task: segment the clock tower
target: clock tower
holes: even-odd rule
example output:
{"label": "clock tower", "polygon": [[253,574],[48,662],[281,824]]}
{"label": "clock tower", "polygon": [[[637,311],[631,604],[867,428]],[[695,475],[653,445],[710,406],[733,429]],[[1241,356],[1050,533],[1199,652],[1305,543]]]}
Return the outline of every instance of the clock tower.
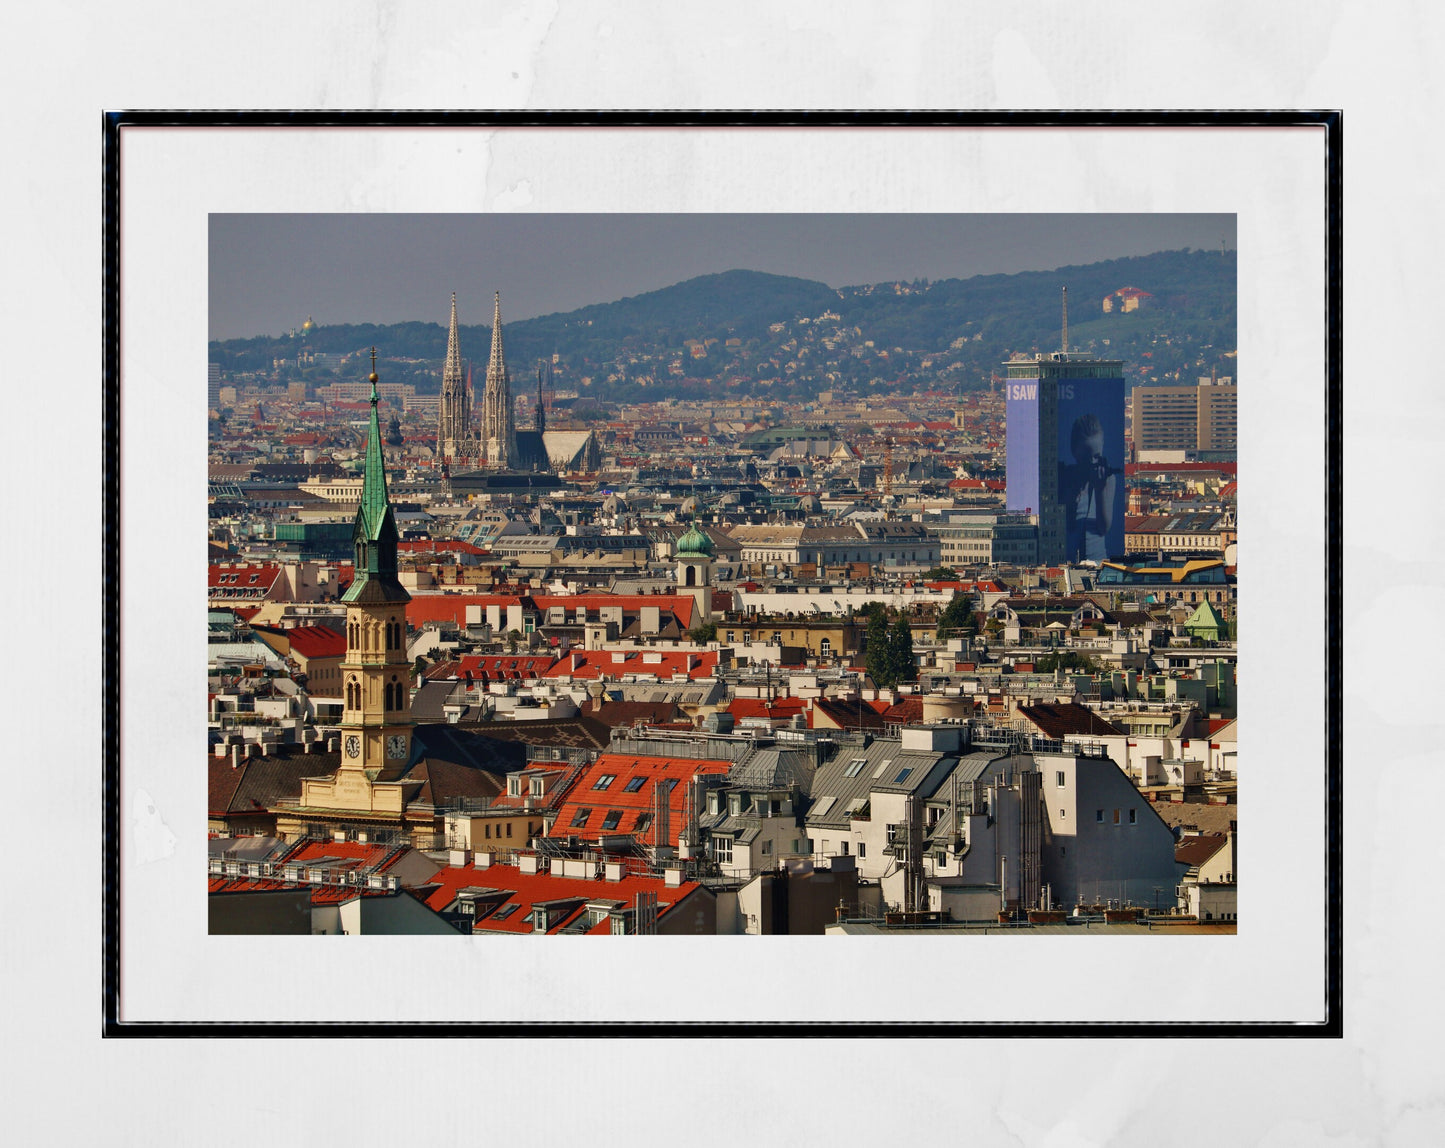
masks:
{"label": "clock tower", "polygon": [[345,704],[341,724],[341,774],[363,774],[371,782],[393,780],[407,769],[412,747],[409,684],[410,667],[406,655],[406,605],[411,599],[397,577],[398,532],[387,492],[378,410],[375,347],[372,354],[370,417],[363,487],[353,531],[355,566],[354,581],[341,599],[346,606],[347,654],[341,666]]}

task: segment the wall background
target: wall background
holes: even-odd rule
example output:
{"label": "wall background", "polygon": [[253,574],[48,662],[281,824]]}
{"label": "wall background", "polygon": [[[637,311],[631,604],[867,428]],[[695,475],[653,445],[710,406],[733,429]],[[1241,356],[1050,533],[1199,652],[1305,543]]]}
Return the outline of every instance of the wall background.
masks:
{"label": "wall background", "polygon": [[[215,1131],[217,1097],[225,1095],[226,1124],[286,1137],[400,1132],[417,1118],[414,1106],[358,1104],[233,1071],[250,1054],[355,1056],[358,1049],[227,1042],[101,1042],[99,1032],[100,114],[105,107],[1341,107],[1346,110],[1346,665],[1379,668],[1400,664],[1396,602],[1426,602],[1440,584],[1441,519],[1404,492],[1424,492],[1442,410],[1428,371],[1408,372],[1385,396],[1363,358],[1417,348],[1432,326],[1440,231],[1433,150],[1442,18],[1421,6],[1280,3],[1238,17],[1213,4],[1164,11],[1040,3],[1024,13],[961,10],[951,5],[741,4],[703,13],[662,4],[498,5],[481,13],[453,3],[405,8],[394,3],[238,6],[219,19],[215,11],[170,3],[59,3],[11,16],[15,52],[2,83],[11,162],[0,173],[5,249],[6,415],[17,446],[6,460],[12,648],[66,652],[43,664],[7,663],[6,694],[17,735],[12,801],[40,800],[80,837],[60,841],[43,818],[23,817],[7,853],[11,927],[0,961],[9,1020],[8,1122],[22,1140],[193,1143],[199,1130]],[[889,1047],[887,1081],[906,1082],[895,1103],[846,1104],[847,1122],[865,1135],[932,1130],[964,1109],[973,1136],[994,1143],[1152,1143],[1164,1119],[1174,1140],[1316,1145],[1437,1142],[1442,1134],[1442,1091],[1433,1041],[1442,1017],[1435,954],[1443,931],[1412,876],[1432,838],[1443,782],[1432,767],[1442,727],[1429,674],[1401,675],[1386,692],[1347,679],[1346,1037],[1342,1042],[1113,1043],[1096,1056],[1086,1045],[1042,1041]],[[425,1051],[432,1096],[476,1095],[480,1080],[508,1097],[529,1095],[542,1065],[586,1062],[564,1087],[577,1112],[646,1100],[654,1117],[635,1135],[654,1143],[701,1100],[676,1079],[652,1088],[636,1062],[652,1053],[707,1066],[717,1051],[704,1042],[450,1044]],[[841,1066],[867,1050],[821,1049],[786,1040],[753,1050],[787,1070],[751,1076],[718,1130],[731,1138],[803,1123],[778,1117],[857,1095]],[[787,193],[753,171],[718,180],[712,151],[684,140],[663,156],[618,138],[582,200],[621,198],[627,172],[686,196]],[[358,209],[397,209],[426,181],[414,152],[380,166],[366,141],[290,167],[278,183],[308,189],[338,163],[357,174],[337,194]],[[182,870],[189,822],[184,799],[147,777],[127,794],[127,875]],[[539,209],[529,158],[504,146],[459,151],[449,169],[475,207]],[[1070,198],[1074,210],[1108,210],[1121,196],[1176,198],[1218,170],[1182,154],[1124,180],[1098,155],[1078,157],[1093,199]],[[1292,357],[1299,336],[1292,319],[1261,333],[1251,373],[1296,371],[1300,381],[1278,395],[1243,395],[1242,424],[1317,405],[1316,370]],[[1272,521],[1268,506],[1246,528],[1251,547],[1277,538],[1288,561],[1242,560],[1278,583],[1318,581],[1323,531],[1308,522]],[[125,480],[139,491],[193,465],[184,410],[150,439],[153,462],[130,453]],[[164,395],[180,364],[201,361],[204,303],[154,359],[128,360],[128,376]],[[991,142],[976,143],[959,160],[993,210],[1029,210],[1027,182],[1006,166],[980,163]],[[1205,1117],[1159,1081],[1161,1063],[1208,1058],[1227,1087]],[[1250,461],[1259,486],[1294,482],[1307,505],[1318,505],[1319,474],[1307,447]],[[1319,217],[1311,208],[1277,220],[1252,248],[1241,218],[1240,248],[1270,261],[1311,242]],[[850,170],[870,172],[870,198],[853,204],[846,184],[829,190],[840,211],[867,208],[880,190],[917,190],[881,164],[885,145],[849,156]],[[1260,927],[1293,936],[1319,917],[1310,857],[1297,904],[1285,899]],[[940,961],[930,997],[988,982],[995,954]],[[417,969],[392,946],[304,951],[305,961],[362,959],[383,979],[387,969]],[[221,957],[170,997],[227,989],[225,964],[249,955],[252,969],[275,965],[269,948]],[[1304,665],[1322,654],[1316,596],[1303,594],[1290,624]],[[477,1128],[471,1106],[438,1102],[428,1114],[432,1136]],[[255,175],[234,147],[209,192],[222,199]],[[1254,866],[1270,856],[1270,808],[1263,797],[1244,854]],[[1110,993],[1080,1006],[1101,1010],[1151,995],[1150,964],[1141,963],[1121,1002]],[[532,1127],[527,1104],[490,1106],[487,1122],[508,1133]],[[1236,1001],[1238,989],[1200,960],[1198,992]],[[1282,807],[1308,837],[1319,808],[1311,799]],[[128,762],[164,761],[166,744],[128,745]],[[498,974],[480,955],[469,972],[480,997]],[[379,1075],[399,1049],[363,1049]],[[1296,707],[1306,725],[1323,721],[1313,698]],[[839,970],[836,995],[868,980]],[[1263,602],[1268,587],[1242,582],[1242,595]],[[74,1081],[86,1080],[86,1104],[74,1103]],[[903,1103],[903,1096],[940,1098],[942,1105]],[[183,544],[177,566],[199,568]]]}

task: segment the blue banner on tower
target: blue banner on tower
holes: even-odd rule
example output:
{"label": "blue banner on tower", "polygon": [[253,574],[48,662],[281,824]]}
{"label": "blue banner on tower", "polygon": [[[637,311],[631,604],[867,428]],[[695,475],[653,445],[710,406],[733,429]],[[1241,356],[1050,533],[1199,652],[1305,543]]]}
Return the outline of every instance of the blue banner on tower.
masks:
{"label": "blue banner on tower", "polygon": [[1038,514],[1043,504],[1040,490],[1039,427],[1039,381],[1035,379],[1018,380],[1010,379],[1006,385],[1006,508],[1012,512]]}
{"label": "blue banner on tower", "polygon": [[1124,383],[1122,378],[1060,380],[1058,387],[1058,500],[1064,511],[1066,562],[1101,561],[1124,554],[1125,456],[1124,421]]}

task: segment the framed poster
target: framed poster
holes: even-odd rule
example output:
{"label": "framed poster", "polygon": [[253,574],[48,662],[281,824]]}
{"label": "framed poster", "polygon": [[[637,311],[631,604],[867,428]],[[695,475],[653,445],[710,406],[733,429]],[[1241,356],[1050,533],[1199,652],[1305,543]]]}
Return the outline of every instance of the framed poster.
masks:
{"label": "framed poster", "polygon": [[[1338,513],[1339,116],[1286,113],[708,115],[120,113],[107,118],[108,526],[115,579],[109,586],[107,1028],[112,1034],[293,1029],[376,1033],[866,1035],[998,1033],[1331,1034],[1339,1033],[1339,750],[1338,541],[1330,515]],[[206,583],[198,546],[173,544],[200,529],[206,513],[205,366],[217,272],[210,262],[215,221],[279,215],[356,227],[358,278],[400,275],[406,254],[372,247],[366,217],[509,217],[525,227],[563,218],[659,219],[956,217],[984,248],[1009,219],[1069,219],[1069,251],[1081,230],[1108,234],[1118,218],[1232,216],[1238,263],[1239,517],[1247,541],[1239,567],[1241,669],[1238,708],[1255,771],[1243,804],[1237,933],[1205,937],[967,936],[658,938],[656,960],[640,941],[598,946],[541,942],[524,953],[471,939],[371,936],[335,943],[284,937],[208,935],[202,877],[206,867],[203,698],[194,666],[205,662],[197,589]],[[1288,723],[1259,684],[1284,673],[1294,682]],[[635,252],[618,264],[619,295],[648,289]],[[478,251],[477,293],[508,271]],[[570,266],[538,241],[537,258],[565,285]],[[918,992],[918,967],[948,970],[936,990]],[[1069,444],[1086,454],[1091,430],[1080,414]],[[260,279],[249,290],[284,295],[288,284]],[[167,619],[168,641],[149,638],[154,620]],[[1185,990],[1200,975],[1210,991]]]}

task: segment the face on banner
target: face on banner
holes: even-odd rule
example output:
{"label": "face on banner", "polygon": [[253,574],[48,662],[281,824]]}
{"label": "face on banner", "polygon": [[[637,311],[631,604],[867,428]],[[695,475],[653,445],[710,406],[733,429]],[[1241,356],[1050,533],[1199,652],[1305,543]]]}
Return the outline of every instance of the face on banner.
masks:
{"label": "face on banner", "polygon": [[1059,478],[1058,497],[1065,514],[1065,560],[1101,562],[1124,553],[1124,392],[1122,379],[1063,380],[1058,386]]}

